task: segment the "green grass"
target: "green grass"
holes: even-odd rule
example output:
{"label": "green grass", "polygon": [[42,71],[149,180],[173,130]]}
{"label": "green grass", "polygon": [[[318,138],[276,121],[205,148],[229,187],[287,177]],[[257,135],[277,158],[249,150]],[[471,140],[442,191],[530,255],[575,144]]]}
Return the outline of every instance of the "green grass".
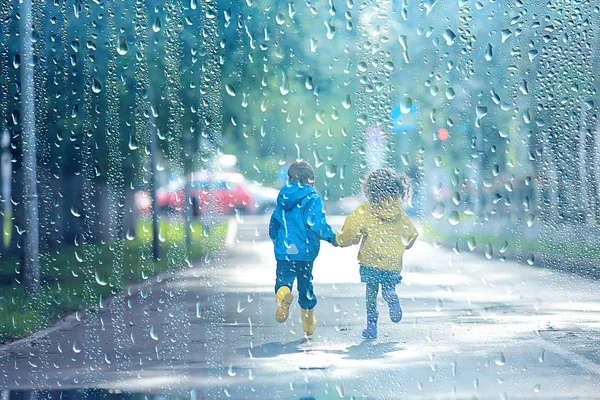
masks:
{"label": "green grass", "polygon": [[484,233],[480,233],[472,235],[453,232],[440,229],[433,224],[425,224],[424,222],[423,227],[425,234],[425,240],[432,241],[437,240],[446,245],[452,245],[457,241],[461,250],[467,249],[467,243],[472,237],[476,240],[478,248],[482,244],[492,244],[496,255],[498,250],[504,241],[509,243],[506,254],[511,255],[516,253],[520,253],[526,256],[532,253],[535,255],[543,254],[546,260],[576,260],[596,262],[600,262],[600,246],[594,246],[585,244],[571,243],[555,240],[551,236],[546,236],[535,239],[520,237],[516,234],[510,237],[502,237],[495,235]]}
{"label": "green grass", "polygon": [[157,262],[152,260],[150,220],[142,220],[138,222],[136,238],[131,238],[119,243],[113,242],[101,245],[78,246],[74,245],[40,255],[42,291],[38,299],[26,299],[19,273],[19,261],[15,259],[0,259],[0,343],[20,338],[49,326],[65,314],[76,310],[93,306],[103,299],[121,292],[128,284],[142,282],[170,269],[184,268],[190,265],[192,260],[198,260],[209,254],[214,254],[222,249],[227,228],[226,224],[218,225],[209,232],[205,232],[199,223],[192,223],[192,243],[189,253],[185,250],[185,235],[183,222],[162,221],[159,227],[161,242],[161,259]]}

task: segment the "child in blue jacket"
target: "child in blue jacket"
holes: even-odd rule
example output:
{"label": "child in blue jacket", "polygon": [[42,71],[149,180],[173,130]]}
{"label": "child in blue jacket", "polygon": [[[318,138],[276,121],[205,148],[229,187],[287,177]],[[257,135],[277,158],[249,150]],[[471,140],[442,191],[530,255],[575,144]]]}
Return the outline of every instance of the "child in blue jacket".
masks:
{"label": "child in blue jacket", "polygon": [[313,263],[320,250],[320,241],[324,240],[335,245],[335,235],[325,219],[323,202],[313,187],[315,178],[312,166],[307,161],[300,161],[292,163],[288,170],[288,181],[278,195],[277,206],[271,217],[269,228],[269,235],[274,244],[275,257],[277,261],[275,292],[278,305],[276,312],[276,320],[281,323],[287,320],[289,313],[289,307],[293,300],[293,296],[291,292],[294,281],[297,278],[298,302],[301,308],[303,328],[306,335],[313,335],[317,323],[313,312],[318,300],[313,291],[312,278]]}

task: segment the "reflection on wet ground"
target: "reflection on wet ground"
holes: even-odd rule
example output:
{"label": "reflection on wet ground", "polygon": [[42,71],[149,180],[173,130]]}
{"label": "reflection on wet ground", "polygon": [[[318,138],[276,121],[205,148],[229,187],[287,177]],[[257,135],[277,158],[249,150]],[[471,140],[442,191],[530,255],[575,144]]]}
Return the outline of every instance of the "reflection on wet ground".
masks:
{"label": "reflection on wet ground", "polygon": [[[171,400],[177,400],[182,399],[191,400],[204,399],[204,395],[198,390],[192,390],[185,396],[168,396],[156,394],[132,393],[115,390],[91,389],[82,389],[78,390],[28,391],[16,391],[4,390],[0,392],[0,400],[73,400],[93,400],[97,399],[110,400]],[[315,397],[302,397],[298,400],[315,400]]]}

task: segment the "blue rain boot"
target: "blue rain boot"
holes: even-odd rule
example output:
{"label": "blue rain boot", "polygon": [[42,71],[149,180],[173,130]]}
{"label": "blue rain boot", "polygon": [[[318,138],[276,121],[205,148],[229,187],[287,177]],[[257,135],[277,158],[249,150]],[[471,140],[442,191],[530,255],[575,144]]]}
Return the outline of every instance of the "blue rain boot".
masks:
{"label": "blue rain boot", "polygon": [[377,336],[377,328],[378,316],[378,312],[373,312],[375,313],[368,313],[367,316],[367,327],[362,333],[362,337],[366,339],[375,339]]}
{"label": "blue rain boot", "polygon": [[389,312],[390,318],[392,322],[397,323],[401,321],[402,317],[402,310],[398,299],[396,297],[396,300],[388,304],[389,306]]}
{"label": "blue rain boot", "polygon": [[388,289],[390,288],[383,288],[382,293],[384,300],[388,303],[389,309],[389,315],[392,322],[397,323],[401,321],[402,317],[402,310],[400,305],[399,300],[394,288]]}

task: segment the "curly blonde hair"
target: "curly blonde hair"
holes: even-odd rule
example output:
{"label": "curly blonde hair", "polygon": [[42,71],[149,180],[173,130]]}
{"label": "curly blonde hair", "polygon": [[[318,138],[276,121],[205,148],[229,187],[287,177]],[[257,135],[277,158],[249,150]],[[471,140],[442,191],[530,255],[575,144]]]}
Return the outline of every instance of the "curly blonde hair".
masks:
{"label": "curly blonde hair", "polygon": [[412,190],[410,180],[406,175],[397,173],[396,171],[390,168],[383,168],[372,171],[365,179],[363,187],[363,191],[368,200],[375,205],[391,200],[399,200],[405,203],[410,203],[412,196]]}

